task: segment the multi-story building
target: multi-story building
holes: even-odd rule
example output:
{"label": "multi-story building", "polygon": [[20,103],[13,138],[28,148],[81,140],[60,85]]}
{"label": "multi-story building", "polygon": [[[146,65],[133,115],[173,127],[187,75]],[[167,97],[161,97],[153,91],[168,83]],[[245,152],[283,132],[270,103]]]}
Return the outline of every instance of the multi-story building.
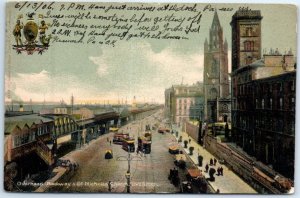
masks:
{"label": "multi-story building", "polygon": [[232,130],[233,140],[249,154],[255,157],[260,161],[272,166],[277,171],[290,178],[294,178],[295,124],[295,87],[296,79],[295,60],[291,51],[282,55],[278,50],[272,50],[261,58],[261,21],[262,17],[260,11],[253,10],[245,11],[240,10],[233,15],[231,24],[232,28]]}
{"label": "multi-story building", "polygon": [[165,111],[165,117],[171,119],[169,120],[174,120],[172,116],[171,118],[172,113],[172,109],[174,105],[173,103],[174,93],[172,86],[171,88],[166,89],[165,92],[165,108],[164,113]]}
{"label": "multi-story building", "polygon": [[215,12],[212,24],[210,30],[209,39],[209,43],[206,38],[204,45],[204,71],[203,75],[204,83],[205,108],[204,112],[205,116],[205,120],[209,122],[215,122],[219,121],[230,122],[231,120],[231,104],[229,88],[228,61],[228,45],[226,39],[223,42],[223,30],[220,24],[219,18],[217,12]]}
{"label": "multi-story building", "polygon": [[203,119],[204,114],[203,109],[204,111],[204,104],[203,87],[202,83],[198,83],[191,85],[174,85],[170,88],[165,90],[165,104],[166,114],[170,119],[173,123],[180,124],[185,120],[194,119]]}
{"label": "multi-story building", "polygon": [[70,115],[72,112],[72,108],[65,105],[60,105],[62,106],[56,107],[54,109],[54,114],[61,115]]}

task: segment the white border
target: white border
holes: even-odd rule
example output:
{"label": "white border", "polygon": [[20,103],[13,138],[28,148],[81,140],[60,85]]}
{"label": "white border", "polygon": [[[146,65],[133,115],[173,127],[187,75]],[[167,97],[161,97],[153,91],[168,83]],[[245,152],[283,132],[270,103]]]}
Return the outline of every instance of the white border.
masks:
{"label": "white border", "polygon": [[[1,62],[0,71],[1,83],[2,85],[0,89],[0,101],[2,101],[2,105],[0,105],[0,121],[1,119],[0,128],[1,133],[0,140],[0,197],[40,197],[40,196],[48,198],[65,196],[64,197],[78,196],[81,197],[99,197],[99,196],[107,198],[112,196],[117,197],[137,197],[141,196],[146,197],[152,196],[159,197],[178,197],[187,196],[196,197],[200,196],[211,197],[211,194],[206,195],[192,194],[194,195],[178,194],[170,194],[164,195],[160,194],[156,195],[150,194],[145,194],[141,195],[135,194],[105,194],[97,193],[93,194],[83,193],[78,194],[70,193],[63,193],[65,194],[57,193],[8,193],[4,191],[3,186],[3,159],[4,121],[4,71],[5,43],[5,6],[6,2],[13,1],[15,0],[0,0],[0,58]],[[65,2],[70,1],[93,2],[91,1],[104,2],[149,2],[147,3],[155,2],[192,3],[242,3],[253,4],[257,3],[262,4],[292,4],[297,5],[297,43],[297,62],[298,64],[300,59],[299,57],[300,53],[299,46],[299,18],[300,20],[299,13],[300,1],[294,0],[285,1],[283,0],[254,0],[250,1],[242,0],[215,0],[213,1],[205,0],[138,0],[55,0],[58,1],[63,1]],[[300,137],[297,133],[300,129],[299,120],[300,122],[299,113],[298,97],[299,99],[300,97],[299,95],[300,87],[299,75],[297,71],[296,95],[296,138],[295,149],[296,153],[295,168],[295,193],[292,195],[275,195],[277,197],[283,197],[287,196],[292,198],[300,196],[300,184],[299,186],[300,178],[300,173],[298,167],[299,167],[300,151],[299,152]],[[222,194],[215,196],[222,197],[251,197],[255,196],[274,197],[274,195],[227,195]],[[27,1],[25,0],[18,0],[21,1]],[[45,0],[50,1],[52,0]]]}

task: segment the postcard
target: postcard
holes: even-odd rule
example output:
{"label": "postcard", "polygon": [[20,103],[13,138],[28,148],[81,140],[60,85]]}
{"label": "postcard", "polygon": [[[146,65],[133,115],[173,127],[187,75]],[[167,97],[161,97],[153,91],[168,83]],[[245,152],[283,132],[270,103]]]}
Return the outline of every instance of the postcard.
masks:
{"label": "postcard", "polygon": [[6,6],[5,80],[4,169],[4,188],[6,192],[61,193],[135,193],[248,194],[294,194],[295,146],[296,57],[297,51],[296,39],[297,7],[291,4],[245,4],[117,2],[8,1]]}

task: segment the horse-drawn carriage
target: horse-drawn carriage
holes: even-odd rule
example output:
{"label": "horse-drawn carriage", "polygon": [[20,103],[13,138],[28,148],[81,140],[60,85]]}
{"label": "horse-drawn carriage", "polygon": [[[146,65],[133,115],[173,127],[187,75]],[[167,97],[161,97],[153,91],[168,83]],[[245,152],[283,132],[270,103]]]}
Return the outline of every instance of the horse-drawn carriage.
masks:
{"label": "horse-drawn carriage", "polygon": [[190,181],[192,186],[193,186],[201,193],[206,193],[207,191],[207,183],[205,177],[202,173],[198,168],[192,168],[187,170],[187,174],[186,176],[188,180],[189,181]]}
{"label": "horse-drawn carriage", "polygon": [[179,154],[180,152],[180,151],[177,145],[173,145],[175,146],[170,146],[169,149],[169,153],[172,154]]}
{"label": "horse-drawn carriage", "polygon": [[186,165],[186,156],[183,154],[179,154],[175,155],[175,157],[174,164],[180,168],[183,169],[185,169]]}
{"label": "horse-drawn carriage", "polygon": [[178,169],[174,168],[175,169],[170,169],[170,173],[168,177],[168,178],[174,186],[178,186],[179,184],[180,179],[179,178]]}

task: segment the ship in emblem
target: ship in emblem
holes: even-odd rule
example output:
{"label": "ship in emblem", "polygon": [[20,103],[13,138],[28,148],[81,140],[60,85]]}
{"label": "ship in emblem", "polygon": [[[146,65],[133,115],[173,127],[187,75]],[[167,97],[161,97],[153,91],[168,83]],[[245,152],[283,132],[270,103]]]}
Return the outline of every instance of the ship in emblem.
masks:
{"label": "ship in emblem", "polygon": [[[23,17],[23,15],[19,15],[15,26],[13,32],[13,36],[14,34],[16,44],[12,46],[17,52],[19,54],[23,53],[21,52],[26,50],[27,54],[31,55],[35,52],[38,52],[38,54],[42,54],[45,50],[47,50],[49,46],[49,42],[51,38],[51,35],[46,36],[46,31],[50,25],[45,24],[47,23],[43,20],[43,15],[39,15],[38,17],[41,21],[39,26],[35,21],[33,17],[34,17],[35,13],[32,12],[27,14],[28,19],[25,25],[20,21]],[[21,40],[25,38],[24,42]],[[39,40],[37,40],[37,37],[39,37]]]}

